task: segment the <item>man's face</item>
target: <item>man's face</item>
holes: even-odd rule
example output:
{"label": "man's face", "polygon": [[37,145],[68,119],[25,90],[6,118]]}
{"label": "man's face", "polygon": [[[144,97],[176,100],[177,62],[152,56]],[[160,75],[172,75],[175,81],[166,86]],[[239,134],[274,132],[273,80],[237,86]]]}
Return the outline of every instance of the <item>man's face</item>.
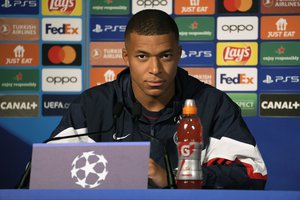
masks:
{"label": "man's face", "polygon": [[137,99],[142,100],[153,98],[164,99],[172,97],[175,91],[175,78],[177,67],[181,54],[181,49],[175,38],[174,34],[155,35],[151,36],[139,35],[136,33],[131,33],[126,44],[126,49],[123,49],[123,58],[127,65],[129,66],[131,75],[133,91]]}

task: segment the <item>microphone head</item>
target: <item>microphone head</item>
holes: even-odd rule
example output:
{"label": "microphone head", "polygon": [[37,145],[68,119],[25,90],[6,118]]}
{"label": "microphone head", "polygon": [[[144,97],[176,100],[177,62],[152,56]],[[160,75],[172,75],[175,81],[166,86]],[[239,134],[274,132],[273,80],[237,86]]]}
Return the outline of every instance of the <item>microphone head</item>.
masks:
{"label": "microphone head", "polygon": [[139,119],[142,113],[142,107],[140,103],[139,102],[135,102],[132,108],[132,113],[133,117],[135,120]]}
{"label": "microphone head", "polygon": [[113,110],[113,116],[114,118],[118,118],[122,112],[124,107],[122,103],[118,102],[114,105]]}

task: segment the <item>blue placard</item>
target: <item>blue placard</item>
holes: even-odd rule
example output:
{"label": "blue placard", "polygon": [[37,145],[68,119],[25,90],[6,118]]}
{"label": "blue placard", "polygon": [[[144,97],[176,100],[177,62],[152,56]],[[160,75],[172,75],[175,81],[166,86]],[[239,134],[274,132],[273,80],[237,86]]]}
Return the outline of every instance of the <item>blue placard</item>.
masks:
{"label": "blue placard", "polygon": [[39,1],[37,0],[30,0],[24,1],[18,0],[20,1],[14,1],[0,0],[0,14],[19,15],[27,15],[27,14],[31,15],[35,14],[39,14]]}
{"label": "blue placard", "polygon": [[124,40],[124,34],[128,20],[128,17],[91,17],[90,20],[90,37],[91,41],[104,40],[115,40],[113,41],[120,40]]}
{"label": "blue placard", "polygon": [[269,90],[272,91],[300,91],[300,68],[263,68],[259,70],[259,86],[260,90],[265,91]]}
{"label": "blue placard", "polygon": [[182,43],[181,44],[182,48],[182,52],[181,59],[179,65],[180,66],[184,67],[193,66],[214,66],[215,60],[215,44],[211,42],[184,42]]}

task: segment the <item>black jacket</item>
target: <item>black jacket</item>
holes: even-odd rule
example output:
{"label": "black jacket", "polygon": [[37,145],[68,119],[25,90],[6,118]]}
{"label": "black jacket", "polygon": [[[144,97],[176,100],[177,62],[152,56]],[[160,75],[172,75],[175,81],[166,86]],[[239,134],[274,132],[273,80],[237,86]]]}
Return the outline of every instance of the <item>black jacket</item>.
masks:
{"label": "black jacket", "polygon": [[[83,92],[71,105],[69,109],[62,119],[59,125],[52,134],[53,137],[92,132],[101,132],[102,134],[90,137],[80,138],[79,141],[85,142],[116,141],[130,141],[149,140],[149,138],[135,133],[140,132],[156,137],[166,148],[169,153],[172,166],[176,169],[178,162],[176,139],[176,127],[181,114],[183,104],[185,99],[194,99],[196,103],[203,128],[203,133],[204,143],[202,153],[202,159],[204,182],[204,186],[208,188],[255,189],[264,189],[267,177],[267,171],[263,160],[258,149],[254,139],[241,116],[240,108],[223,92],[188,75],[185,70],[178,68],[176,79],[176,94],[166,107],[161,112],[160,118],[154,122],[150,122],[142,115],[138,120],[138,131],[132,115],[135,102],[131,87],[131,80],[128,68],[119,74],[117,80],[98,86],[89,89]],[[151,156],[159,165],[164,166],[162,146],[158,142],[151,140]],[[118,103],[121,103],[123,109],[116,119],[114,125],[113,115],[113,111]],[[68,139],[68,142],[78,142],[78,138]],[[66,142],[64,139],[59,142]]]}

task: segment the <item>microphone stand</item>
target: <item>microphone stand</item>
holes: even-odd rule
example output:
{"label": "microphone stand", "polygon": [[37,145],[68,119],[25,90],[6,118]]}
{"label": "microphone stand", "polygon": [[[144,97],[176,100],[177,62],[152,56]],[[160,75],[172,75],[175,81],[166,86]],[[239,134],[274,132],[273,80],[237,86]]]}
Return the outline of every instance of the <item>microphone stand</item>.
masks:
{"label": "microphone stand", "polygon": [[141,114],[141,104],[137,102],[135,102],[132,110],[133,114],[134,124],[135,130],[137,133],[154,140],[155,141],[160,144],[160,145],[163,149],[164,158],[165,170],[166,168],[168,186],[165,188],[176,189],[177,189],[174,176],[172,170],[171,163],[170,161],[168,152],[165,146],[160,140],[155,137],[151,135],[146,134],[140,131],[139,132],[138,119],[140,118]]}

